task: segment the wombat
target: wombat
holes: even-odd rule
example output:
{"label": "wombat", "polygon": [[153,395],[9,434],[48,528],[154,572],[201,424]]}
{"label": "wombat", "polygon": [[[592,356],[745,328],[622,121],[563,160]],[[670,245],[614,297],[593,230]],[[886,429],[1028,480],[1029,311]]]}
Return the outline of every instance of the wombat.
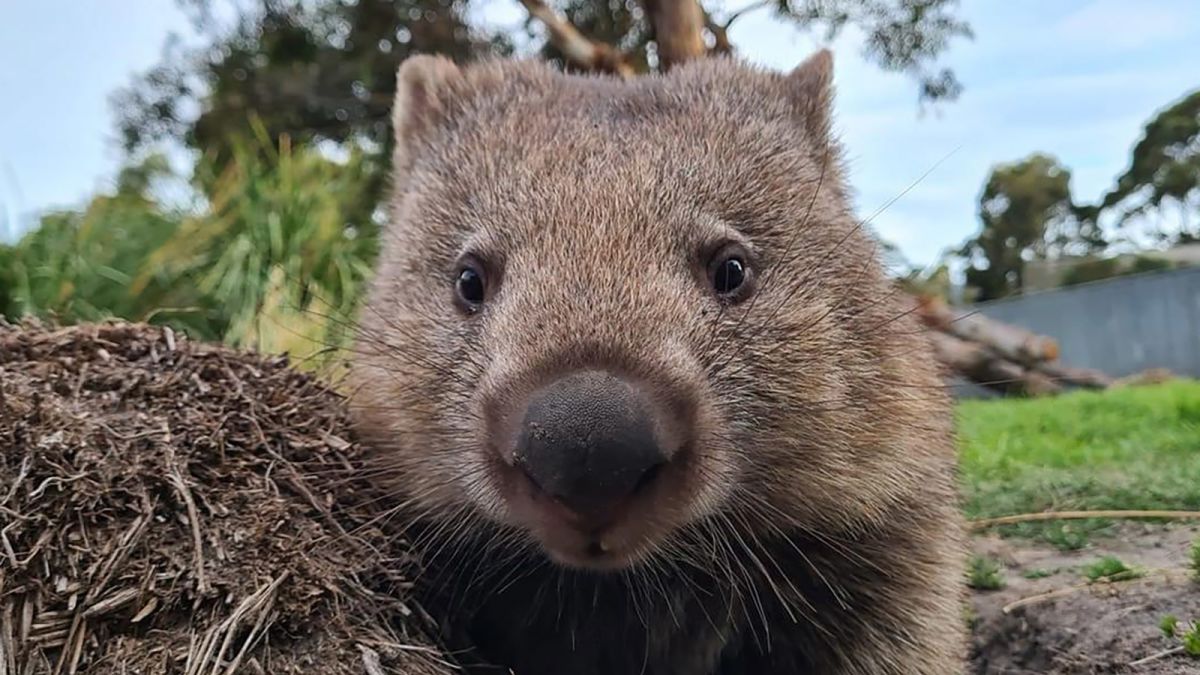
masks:
{"label": "wombat", "polygon": [[394,115],[394,196],[352,366],[354,415],[376,463],[370,471],[428,564],[418,595],[467,672],[600,675],[957,674],[965,668],[964,537],[955,487],[956,468],[950,401],[925,338],[883,273],[871,237],[853,216],[839,147],[831,130],[832,56],[822,50],[789,73],[772,72],[729,57],[703,59],[635,79],[565,73],[537,60],[493,59],[462,65],[426,54],[408,58],[399,69]]}

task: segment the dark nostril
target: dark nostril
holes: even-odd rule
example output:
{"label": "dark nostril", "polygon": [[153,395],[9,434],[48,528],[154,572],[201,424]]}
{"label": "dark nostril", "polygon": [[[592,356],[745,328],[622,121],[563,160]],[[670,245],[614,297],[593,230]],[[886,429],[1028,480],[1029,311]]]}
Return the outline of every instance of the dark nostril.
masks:
{"label": "dark nostril", "polygon": [[648,468],[638,480],[634,487],[633,493],[640,493],[647,489],[656,479],[661,472],[666,463],[661,462]]}

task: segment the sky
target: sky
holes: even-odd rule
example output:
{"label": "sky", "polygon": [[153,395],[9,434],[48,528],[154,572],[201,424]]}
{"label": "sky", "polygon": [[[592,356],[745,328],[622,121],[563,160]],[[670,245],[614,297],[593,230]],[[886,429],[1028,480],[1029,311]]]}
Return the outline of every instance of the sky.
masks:
{"label": "sky", "polygon": [[[835,60],[835,127],[845,147],[859,215],[874,216],[871,225],[916,264],[930,264],[946,248],[957,246],[977,230],[977,198],[991,167],[1039,151],[1051,153],[1071,170],[1075,199],[1095,201],[1125,167],[1142,126],[1155,112],[1200,84],[1200,2],[1189,0],[963,0],[959,14],[973,26],[974,40],[957,40],[941,61],[955,70],[965,89],[958,100],[921,112],[915,82],[902,74],[885,73],[861,57],[861,37],[851,30],[827,45],[818,34],[800,32],[763,12],[749,13],[735,24],[730,37],[742,57],[776,69],[791,69],[819,47],[831,47]],[[83,204],[90,194],[110,186],[121,158],[110,94],[158,61],[169,33],[191,36],[189,25],[173,0],[0,0],[0,197],[0,237],[11,236],[41,210]],[[522,16],[518,0],[492,0],[486,18],[510,24]],[[730,1],[731,11],[748,0]]]}

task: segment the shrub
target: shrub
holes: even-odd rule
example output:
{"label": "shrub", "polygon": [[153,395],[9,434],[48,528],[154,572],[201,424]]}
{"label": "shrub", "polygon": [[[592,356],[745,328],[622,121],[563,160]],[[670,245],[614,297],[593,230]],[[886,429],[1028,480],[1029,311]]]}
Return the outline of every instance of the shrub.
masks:
{"label": "shrub", "polygon": [[361,152],[353,151],[344,162],[335,161],[310,146],[292,147],[286,137],[275,146],[261,133],[249,140],[234,142],[231,161],[219,166],[201,163],[196,181],[207,190],[208,209],[185,220],[171,237],[149,257],[133,285],[137,293],[156,275],[189,279],[222,315],[223,337],[227,343],[273,353],[309,354],[344,344],[375,255],[378,229],[373,217],[374,205],[368,193],[370,167]]}

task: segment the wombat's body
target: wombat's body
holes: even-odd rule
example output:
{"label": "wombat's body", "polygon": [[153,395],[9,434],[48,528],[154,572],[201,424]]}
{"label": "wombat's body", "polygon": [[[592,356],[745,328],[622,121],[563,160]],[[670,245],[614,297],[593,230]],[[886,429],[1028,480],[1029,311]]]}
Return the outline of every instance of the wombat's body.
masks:
{"label": "wombat's body", "polygon": [[377,451],[380,484],[394,493],[429,561],[425,603],[445,626],[448,647],[526,675],[884,674],[957,675],[963,671],[962,532],[956,503],[950,407],[924,339],[883,276],[868,238],[851,214],[830,130],[830,59],[824,52],[785,76],[723,59],[708,59],[634,81],[560,74],[537,62],[493,62],[459,68],[440,58],[412,58],[400,69],[396,119],[396,192],[377,277],[356,350],[356,412],[361,430]]}

